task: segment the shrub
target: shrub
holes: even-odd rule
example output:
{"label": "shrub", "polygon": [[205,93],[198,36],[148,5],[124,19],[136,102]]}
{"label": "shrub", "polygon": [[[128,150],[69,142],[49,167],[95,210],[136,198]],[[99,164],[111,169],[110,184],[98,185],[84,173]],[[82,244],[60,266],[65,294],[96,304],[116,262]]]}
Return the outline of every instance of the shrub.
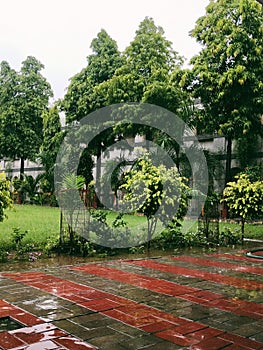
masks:
{"label": "shrub", "polygon": [[6,177],[5,173],[0,173],[0,222],[2,222],[6,216],[4,212],[6,208],[11,208],[13,203],[12,201],[10,189],[10,182]]}

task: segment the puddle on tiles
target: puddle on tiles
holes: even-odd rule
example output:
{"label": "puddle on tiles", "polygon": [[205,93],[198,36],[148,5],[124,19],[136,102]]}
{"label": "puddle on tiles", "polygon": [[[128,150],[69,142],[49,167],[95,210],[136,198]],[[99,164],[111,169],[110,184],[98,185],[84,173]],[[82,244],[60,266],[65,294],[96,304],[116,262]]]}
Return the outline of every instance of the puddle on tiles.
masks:
{"label": "puddle on tiles", "polygon": [[[244,246],[237,246],[232,248],[226,247],[221,247],[212,251],[213,250],[206,250],[202,247],[186,248],[179,249],[173,250],[174,249],[162,251],[162,250],[153,249],[148,253],[140,254],[134,253],[136,254],[123,254],[123,253],[112,256],[108,256],[103,258],[96,257],[81,257],[64,255],[60,255],[50,258],[40,259],[33,262],[27,261],[13,261],[2,263],[0,263],[0,272],[11,272],[32,271],[32,269],[46,269],[54,267],[64,266],[71,265],[75,265],[83,263],[105,261],[112,260],[127,259],[150,258],[174,255],[174,254],[181,255],[201,255],[205,253],[235,253],[239,250],[245,250],[257,248],[261,244],[254,242],[244,242]],[[250,260],[253,262],[253,259]]]}
{"label": "puddle on tiles", "polygon": [[7,331],[9,331],[19,329],[24,327],[24,325],[23,325],[18,322],[14,320],[10,317],[2,317],[4,318],[0,318],[0,332]]}
{"label": "puddle on tiles", "polygon": [[45,296],[31,300],[27,300],[22,303],[25,305],[34,305],[35,308],[39,310],[54,310],[60,306],[57,297],[54,297],[54,298],[51,296],[48,298]]}

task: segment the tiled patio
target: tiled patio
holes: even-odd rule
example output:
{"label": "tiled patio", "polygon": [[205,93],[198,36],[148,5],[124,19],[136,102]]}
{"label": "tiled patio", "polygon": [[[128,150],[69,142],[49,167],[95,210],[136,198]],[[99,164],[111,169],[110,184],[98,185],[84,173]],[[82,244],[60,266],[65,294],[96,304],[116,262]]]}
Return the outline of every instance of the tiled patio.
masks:
{"label": "tiled patio", "polygon": [[0,350],[53,350],[64,349],[73,350],[96,349],[121,350],[154,349],[158,350],[181,349],[203,350],[224,349],[228,350],[247,349],[263,349],[263,260],[250,258],[237,251],[232,254],[188,255],[167,256],[158,258],[130,260],[116,260],[19,272],[2,272],[0,279],[0,320],[10,319],[18,322],[17,329],[10,330],[0,329]]}

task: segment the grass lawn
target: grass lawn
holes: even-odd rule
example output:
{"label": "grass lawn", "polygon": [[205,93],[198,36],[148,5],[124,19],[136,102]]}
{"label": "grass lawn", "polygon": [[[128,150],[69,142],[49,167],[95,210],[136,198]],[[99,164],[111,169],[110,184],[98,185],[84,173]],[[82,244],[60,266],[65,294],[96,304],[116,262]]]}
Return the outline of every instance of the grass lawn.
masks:
{"label": "grass lawn", "polygon": [[[255,239],[259,239],[263,240],[263,225],[257,224],[259,225],[249,223],[247,224],[245,224],[245,238]],[[220,228],[221,232],[224,228],[230,228],[231,230],[236,229],[241,230],[241,226],[239,224],[235,223],[221,222],[220,224]]]}
{"label": "grass lawn", "polygon": [[36,242],[45,242],[48,237],[53,237],[58,235],[59,233],[60,211],[59,208],[55,208],[43,206],[29,205],[15,205],[13,210],[9,210],[5,212],[9,218],[0,223],[0,241],[6,241],[10,239],[14,228],[20,228],[21,232],[28,231],[28,233],[23,240],[27,241],[28,240]]}
{"label": "grass lawn", "polygon": [[[14,228],[18,227],[23,231],[29,231],[23,241],[44,243],[49,237],[55,237],[59,235],[60,210],[57,208],[43,206],[27,205],[15,205],[15,209],[6,211],[9,218],[0,223],[0,241],[9,241]],[[263,239],[263,226],[261,225],[245,224],[245,237]],[[145,224],[146,217],[131,215],[125,215],[124,220],[128,222],[128,227],[132,230],[139,230],[140,226]],[[240,229],[240,225],[236,224],[222,222],[220,225],[220,230],[223,230],[225,227],[233,229]],[[109,224],[113,221],[116,215],[115,213],[110,213],[108,217]],[[194,225],[194,227],[190,221],[185,223],[193,230],[198,225]]]}

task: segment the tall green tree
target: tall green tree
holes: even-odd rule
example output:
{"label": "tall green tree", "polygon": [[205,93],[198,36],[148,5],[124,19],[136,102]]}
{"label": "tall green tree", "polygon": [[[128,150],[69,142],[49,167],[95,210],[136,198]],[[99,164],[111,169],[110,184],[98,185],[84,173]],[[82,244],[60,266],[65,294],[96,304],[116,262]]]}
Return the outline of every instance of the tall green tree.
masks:
{"label": "tall green tree", "polygon": [[124,61],[122,66],[117,70],[112,78],[104,83],[98,86],[95,91],[95,100],[97,100],[97,107],[101,107],[105,105],[110,105],[115,103],[132,102],[143,102],[158,103],[162,106],[168,108],[167,104],[171,102],[171,96],[172,94],[174,104],[178,102],[176,90],[172,83],[172,72],[178,69],[182,63],[182,59],[172,47],[172,43],[165,38],[163,28],[156,26],[152,18],[146,17],[140,24],[134,39],[126,49],[123,54]]}
{"label": "tall green tree", "polygon": [[257,135],[263,131],[260,119],[263,109],[263,19],[261,7],[255,0],[211,0],[206,9],[206,15],[199,18],[194,29],[191,34],[202,46],[200,53],[191,60],[193,67],[190,74],[190,82],[188,88],[192,90],[195,97],[200,98],[204,108],[196,115],[196,126],[200,132],[217,132],[225,136],[227,141],[227,155],[225,183],[230,180],[232,149],[232,140],[240,138],[245,134],[252,134]]}
{"label": "tall green tree", "polygon": [[[123,54],[124,60],[123,65],[117,70],[112,78],[96,86],[94,90],[93,98],[96,108],[100,108],[109,105],[129,102],[148,103],[160,106],[178,114],[185,120],[189,116],[182,113],[184,109],[183,106],[187,97],[180,88],[178,82],[178,77],[183,60],[173,48],[171,42],[165,38],[164,29],[155,24],[152,18],[146,17],[140,24],[134,38],[126,49]],[[140,134],[145,135],[148,140],[153,140],[158,143],[158,139],[165,148],[169,143],[169,151],[171,148],[171,155],[176,153],[178,164],[178,145],[172,144],[177,148],[175,153],[170,141],[168,141],[166,135],[161,135],[159,130],[143,126],[143,119],[141,125],[132,123],[129,111],[125,116],[125,111],[121,110],[123,124],[115,127],[114,132],[125,137]],[[164,121],[160,115],[160,124]]]}
{"label": "tall green tree", "polygon": [[[122,64],[122,58],[117,45],[116,41],[112,39],[103,28],[92,41],[90,47],[93,53],[87,57],[87,66],[79,73],[72,78],[67,92],[62,102],[61,108],[66,112],[66,122],[70,123],[74,121],[79,120],[86,116],[97,108],[97,104],[94,98],[94,90],[96,86],[111,78],[118,67],[119,68]],[[88,152],[84,151],[81,159],[81,163],[78,171],[85,176],[87,182],[90,177],[91,169],[88,167],[93,167],[93,163],[91,159],[91,154],[95,155],[97,159],[96,167],[97,181],[98,186],[97,190],[100,194],[100,185],[101,164],[100,162],[102,149],[107,143],[107,138],[104,133],[103,138],[97,137],[94,141]]]}
{"label": "tall green tree", "polygon": [[122,63],[122,60],[116,41],[111,38],[103,28],[98,34],[97,37],[92,40],[90,47],[93,53],[87,57],[87,66],[74,76],[72,78],[66,94],[63,99],[61,108],[65,111],[67,123],[81,119],[94,110],[93,91],[96,86],[112,77],[116,69],[120,67]]}
{"label": "tall green tree", "polygon": [[50,85],[40,72],[45,67],[36,58],[29,56],[22,64],[21,70],[17,73],[8,66],[7,62],[2,62],[1,66],[0,81],[0,93],[1,97],[0,118],[1,127],[0,132],[0,154],[11,159],[21,159],[20,174],[24,173],[24,159],[35,160],[42,142],[42,131],[43,125],[42,114],[48,105],[49,99],[52,95],[52,91]]}

